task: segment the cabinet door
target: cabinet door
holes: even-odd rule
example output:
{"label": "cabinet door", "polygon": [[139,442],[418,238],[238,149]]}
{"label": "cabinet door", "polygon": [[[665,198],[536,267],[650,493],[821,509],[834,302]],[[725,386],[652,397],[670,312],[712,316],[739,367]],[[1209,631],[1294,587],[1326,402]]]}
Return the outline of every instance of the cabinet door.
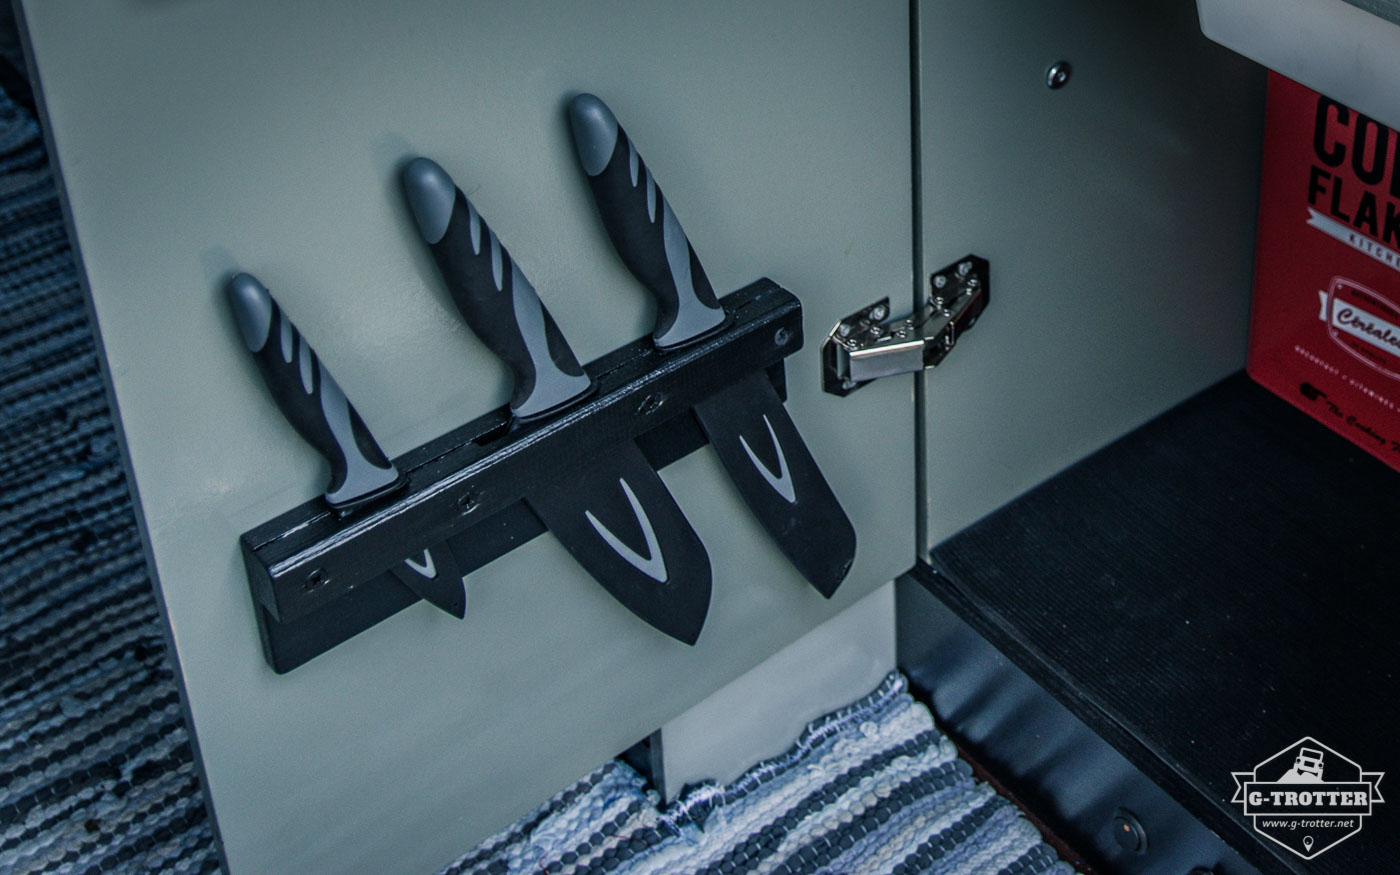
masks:
{"label": "cabinet door", "polygon": [[[1244,365],[1257,197],[1264,71],[1203,38],[1193,5],[1170,0],[1126,4],[1094,0],[1056,0],[1031,4],[1002,0],[918,3],[921,132],[922,274],[973,251],[990,260],[991,304],[976,326],[938,369],[922,377],[926,485],[923,547],[935,544],[1103,445]],[[1050,66],[1067,60],[1071,75],[1058,90],[1046,85]]]}
{"label": "cabinet door", "polygon": [[[261,0],[145,3],[44,0],[20,5],[84,278],[92,299],[148,548],[227,861],[233,872],[429,872],[907,567],[915,555],[914,427],[909,378],[881,382],[843,400],[820,392],[818,341],[838,318],[879,297],[912,300],[909,12],[906,2],[458,3],[326,4]],[[470,575],[465,622],[419,603],[280,677],[264,663],[237,541],[240,533],[319,494],[326,468],[278,414],[238,338],[221,286],[235,268],[257,274],[312,342],[392,457],[506,402],[506,370],[460,323],[400,196],[396,170],[409,154],[429,154],[451,172],[518,259],[583,361],[650,332],[654,307],[612,251],[572,152],[564,101],[582,89],[604,96],[637,142],[722,294],[769,275],[803,300],[806,347],[787,362],[788,408],[859,532],[856,566],[830,602],[801,580],[753,521],[708,448],[670,465],[661,474],[707,546],[714,570],[714,598],[701,640],[692,648],[653,632],[610,598],[546,535]]]}

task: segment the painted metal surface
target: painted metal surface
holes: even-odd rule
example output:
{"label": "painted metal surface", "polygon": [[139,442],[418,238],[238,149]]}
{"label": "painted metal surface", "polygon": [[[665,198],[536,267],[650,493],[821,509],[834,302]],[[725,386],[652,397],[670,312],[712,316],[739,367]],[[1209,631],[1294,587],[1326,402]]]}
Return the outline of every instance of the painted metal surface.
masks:
{"label": "painted metal surface", "polygon": [[236,267],[256,274],[315,343],[391,457],[507,401],[508,374],[455,316],[399,191],[398,170],[409,154],[433,154],[493,221],[584,361],[651,331],[655,306],[611,251],[571,148],[565,101],[584,89],[604,96],[642,142],[719,293],[769,275],[802,297],[808,338],[873,296],[909,300],[912,225],[907,4],[700,2],[665,9],[642,3],[409,3],[337,9],[301,2],[90,3],[50,0],[20,4],[81,263],[99,327],[143,522],[227,859],[233,872],[428,872],[904,570],[913,557],[910,383],[870,387],[851,400],[822,395],[814,342],[789,363],[789,410],[859,531],[860,549],[850,577],[830,602],[807,585],[750,517],[710,451],[695,452],[662,473],[714,560],[714,600],[703,636],[692,649],[646,627],[591,582],[551,538],[538,538],[470,577],[465,622],[419,604],[283,677],[263,663],[236,541],[239,533],[319,493],[326,470],[269,403],[222,299],[222,284]]}
{"label": "painted metal surface", "polygon": [[[1166,1],[1126,4],[1094,0],[1059,0],[1037,4],[959,0],[919,5],[922,223],[922,266],[930,271],[971,250],[989,259],[998,300],[948,360],[923,376],[924,547],[931,546],[1178,401],[1244,366],[1263,104],[1263,71],[1202,37],[1191,4]],[[1060,89],[1047,88],[1047,70],[1061,60],[1073,64],[1073,75]]]}
{"label": "painted metal surface", "polygon": [[668,803],[687,786],[710,780],[724,787],[756,764],[782,754],[812,721],[865,696],[896,668],[895,582],[889,583],[816,628],[666,724],[651,741],[659,747],[659,758],[653,749],[651,779]]}
{"label": "painted metal surface", "polygon": [[1400,127],[1400,20],[1400,4],[1392,0],[1197,0],[1202,31],[1210,38],[1251,59],[1374,117],[1391,127]]}

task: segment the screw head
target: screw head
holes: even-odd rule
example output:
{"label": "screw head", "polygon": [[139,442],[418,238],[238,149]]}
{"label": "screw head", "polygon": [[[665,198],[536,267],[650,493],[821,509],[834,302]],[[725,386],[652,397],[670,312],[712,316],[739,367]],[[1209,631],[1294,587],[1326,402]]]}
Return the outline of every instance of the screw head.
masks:
{"label": "screw head", "polygon": [[650,415],[660,408],[664,403],[665,398],[662,393],[653,393],[648,395],[642,400],[637,409],[637,414],[641,416]]}
{"label": "screw head", "polygon": [[478,499],[474,493],[469,492],[462,495],[456,502],[456,506],[460,514],[464,516],[474,511],[478,505]]}
{"label": "screw head", "polygon": [[877,321],[884,319],[887,314],[887,308],[883,305],[875,305],[869,312],[869,318]]}
{"label": "screw head", "polygon": [[1052,90],[1059,90],[1069,83],[1072,73],[1072,65],[1067,61],[1061,60],[1052,64],[1046,71],[1046,86]]}
{"label": "screw head", "polygon": [[319,588],[330,582],[330,578],[324,570],[320,568],[314,568],[308,575],[304,585],[304,589],[309,592]]}
{"label": "screw head", "polygon": [[972,269],[972,265],[970,261],[964,261],[957,266],[957,272],[960,277],[964,277],[968,276]]}
{"label": "screw head", "polygon": [[791,331],[786,328],[778,328],[774,335],[774,344],[779,347],[786,346],[791,339],[792,335]]}
{"label": "screw head", "polygon": [[1114,814],[1111,824],[1112,834],[1117,845],[1124,851],[1138,855],[1145,854],[1148,848],[1148,834],[1146,829],[1134,814],[1126,809],[1119,808]]}
{"label": "screw head", "polygon": [[948,282],[947,276],[940,274],[933,277],[933,284],[935,288],[940,289],[945,288]]}
{"label": "screw head", "polygon": [[849,337],[853,330],[851,325],[843,322],[839,326],[837,332],[839,337]]}

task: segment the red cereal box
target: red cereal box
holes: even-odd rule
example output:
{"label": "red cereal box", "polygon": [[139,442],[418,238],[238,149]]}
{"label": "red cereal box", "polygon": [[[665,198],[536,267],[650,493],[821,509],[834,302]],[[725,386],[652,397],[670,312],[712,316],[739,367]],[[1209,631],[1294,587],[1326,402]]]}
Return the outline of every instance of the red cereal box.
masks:
{"label": "red cereal box", "polygon": [[1279,75],[1270,74],[1248,370],[1252,378],[1393,467],[1400,469],[1400,135],[1379,122]]}

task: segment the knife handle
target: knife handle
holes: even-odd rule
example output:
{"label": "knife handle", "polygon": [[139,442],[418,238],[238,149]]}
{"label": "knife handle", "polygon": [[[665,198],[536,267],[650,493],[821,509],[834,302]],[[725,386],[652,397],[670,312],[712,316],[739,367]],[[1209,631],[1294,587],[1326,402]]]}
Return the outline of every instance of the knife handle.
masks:
{"label": "knife handle", "polygon": [[568,110],[577,154],[586,175],[607,232],[622,261],[658,300],[659,312],[653,335],[656,346],[663,349],[687,344],[722,327],[727,319],[700,261],[658,185],[610,109],[596,96],[582,93],[571,100]]}
{"label": "knife handle", "polygon": [[530,282],[473,206],[441,167],[427,158],[415,158],[403,170],[403,184],[415,221],[437,264],[455,304],[474,333],[509,366],[515,378],[510,410],[521,421],[549,414],[587,394],[593,386]]}
{"label": "knife handle", "polygon": [[258,279],[241,272],[227,283],[227,293],[241,334],[279,408],[295,430],[331,464],[331,478],[324,498],[333,509],[342,513],[399,487],[406,480],[379,447],[361,418],[317,355]]}

